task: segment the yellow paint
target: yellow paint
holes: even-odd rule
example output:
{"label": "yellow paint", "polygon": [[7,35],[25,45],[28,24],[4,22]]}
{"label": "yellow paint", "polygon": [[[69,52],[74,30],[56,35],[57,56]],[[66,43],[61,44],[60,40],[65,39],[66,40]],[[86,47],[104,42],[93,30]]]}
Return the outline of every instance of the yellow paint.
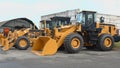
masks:
{"label": "yellow paint", "polygon": [[112,44],[112,40],[109,38],[107,38],[104,40],[104,44],[106,47],[110,47]]}
{"label": "yellow paint", "polygon": [[[64,30],[62,32],[60,31],[59,33],[58,28],[54,28],[54,33],[55,31],[54,36],[54,38],[52,38],[49,36],[41,36],[36,39],[33,43],[32,51],[34,54],[46,56],[44,55],[51,55],[55,54],[60,46],[64,43],[64,39],[70,34],[77,30],[77,28],[75,28],[79,25],[74,25],[75,26],[71,26],[67,27],[61,29]],[[79,41],[78,46],[80,43]],[[82,27],[81,26],[81,25],[78,26]]]}
{"label": "yellow paint", "polygon": [[77,38],[73,38],[71,42],[72,47],[75,48],[79,48],[80,46],[80,40]]}
{"label": "yellow paint", "polygon": [[96,28],[99,28],[100,27],[100,23],[97,22],[96,24]]}
{"label": "yellow paint", "polygon": [[[33,42],[32,52],[35,54],[44,56],[45,55],[52,55],[56,53],[58,48],[56,41],[56,40],[53,39],[48,36],[43,36],[45,37],[42,36],[38,38]],[[41,51],[43,52],[40,52]]]}
{"label": "yellow paint", "polygon": [[[107,25],[107,24],[106,25],[100,24],[99,28],[102,28],[102,30],[101,33],[99,34],[99,36],[103,34],[110,34],[112,36],[116,35],[116,29],[115,26]],[[110,29],[111,28],[111,29]],[[110,31],[109,31],[110,30]]]}
{"label": "yellow paint", "polygon": [[[9,31],[9,32],[7,37],[4,37],[1,33],[0,38],[0,44],[2,45],[2,49],[5,51],[9,50],[11,48],[15,45],[17,38],[24,35],[24,34],[28,33],[30,29],[29,28],[27,29],[16,30],[13,32]],[[26,41],[22,42],[24,41],[20,41],[19,45],[20,44],[23,48],[27,43],[24,42]],[[1,37],[1,35],[2,35],[2,36]],[[14,41],[13,42],[13,40],[14,40]]]}
{"label": "yellow paint", "polygon": [[19,45],[22,47],[26,47],[27,43],[28,42],[24,39],[23,39],[19,41]]}

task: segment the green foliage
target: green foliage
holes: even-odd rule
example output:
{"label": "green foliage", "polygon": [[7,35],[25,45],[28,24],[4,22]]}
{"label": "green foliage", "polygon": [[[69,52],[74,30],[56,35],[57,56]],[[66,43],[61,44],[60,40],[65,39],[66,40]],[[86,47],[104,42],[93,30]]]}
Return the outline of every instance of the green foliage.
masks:
{"label": "green foliage", "polygon": [[115,48],[120,48],[120,42],[116,43],[115,44]]}

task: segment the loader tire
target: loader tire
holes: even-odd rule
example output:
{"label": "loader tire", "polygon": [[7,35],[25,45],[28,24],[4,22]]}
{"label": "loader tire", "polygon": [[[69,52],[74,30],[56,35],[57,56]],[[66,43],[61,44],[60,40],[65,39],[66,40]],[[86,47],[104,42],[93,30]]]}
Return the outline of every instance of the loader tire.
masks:
{"label": "loader tire", "polygon": [[100,36],[98,40],[98,44],[97,48],[102,51],[109,51],[113,49],[114,43],[114,39],[111,35],[107,34],[104,34]]}
{"label": "loader tire", "polygon": [[65,38],[64,43],[65,51],[68,53],[78,53],[82,48],[84,43],[83,40],[82,36],[76,33],[73,33],[69,35]]}
{"label": "loader tire", "polygon": [[24,36],[19,37],[16,41],[15,46],[15,48],[16,48],[20,50],[27,50],[30,46],[30,42],[28,38]]}

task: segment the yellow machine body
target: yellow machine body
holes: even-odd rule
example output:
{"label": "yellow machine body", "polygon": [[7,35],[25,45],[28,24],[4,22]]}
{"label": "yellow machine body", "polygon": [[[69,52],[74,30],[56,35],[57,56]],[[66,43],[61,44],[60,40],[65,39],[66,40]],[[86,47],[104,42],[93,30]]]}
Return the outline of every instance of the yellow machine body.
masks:
{"label": "yellow machine body", "polygon": [[[32,50],[33,53],[39,55],[39,56],[42,55],[43,56],[56,54],[57,51],[60,46],[62,46],[63,43],[65,38],[70,34],[78,31],[81,32],[82,28],[81,30],[81,25],[75,25],[73,26],[69,26],[61,27],[61,31],[59,33],[58,28],[53,29],[55,30],[54,37],[53,39],[51,36],[42,36],[38,37],[35,41],[34,39]],[[99,27],[103,28],[101,32],[100,34],[99,32],[99,36],[101,36],[103,34],[109,34],[113,36],[116,35],[116,30],[115,26],[111,26],[106,24],[107,25],[105,25],[98,23],[96,24],[96,28],[101,28]],[[83,42],[86,43],[87,43],[87,45],[85,44],[83,45],[86,46],[94,46],[87,42]]]}
{"label": "yellow machine body", "polygon": [[[77,33],[77,34],[81,35],[84,41],[84,45],[83,46],[87,47],[86,46],[90,47],[94,46],[93,42],[92,44],[91,41],[88,40],[88,37],[91,32],[89,31],[96,32],[98,28],[99,29],[101,30],[97,32],[99,32],[96,39],[98,39],[101,40],[99,39],[102,35],[107,34],[108,34],[113,37],[114,36],[116,35],[116,27],[113,25],[101,23],[93,23],[97,25],[94,26],[95,29],[96,30],[92,29],[93,26],[88,26],[91,27],[87,29],[82,27],[84,26],[80,23],[75,23],[77,24],[72,25],[74,24],[70,24],[65,26],[58,25],[61,27],[54,27],[54,29],[46,28],[44,28],[44,31],[45,35],[43,36],[41,36],[34,40],[32,50],[33,53],[39,55],[39,56],[41,55],[43,56],[56,54],[56,53],[58,49],[59,48],[64,44],[65,38],[69,35],[73,33]],[[109,39],[106,39],[105,43],[108,47],[109,45],[107,44],[113,44],[111,43],[112,41],[112,40],[108,38]],[[76,43],[79,43],[80,45],[81,40],[80,42],[76,42],[72,41],[74,42],[71,41],[71,45],[76,45]],[[44,26],[46,26],[45,22],[46,23],[45,21]],[[96,43],[98,43],[97,40],[96,41]],[[79,41],[78,38],[77,40]],[[92,34],[91,36],[93,36]],[[74,40],[76,40],[75,38]]]}
{"label": "yellow machine body", "polygon": [[115,26],[115,25],[103,24],[98,23],[99,27],[95,27],[98,28],[102,27],[100,28],[102,28],[101,34],[100,32],[99,36],[106,33],[107,34],[109,34],[113,36],[117,34],[116,31],[117,30]]}
{"label": "yellow machine body", "polygon": [[2,50],[6,51],[13,47],[14,46],[16,41],[18,37],[22,36],[27,33],[28,33],[30,29],[29,28],[27,29],[16,30],[13,32],[9,31],[8,35],[5,37],[3,33],[1,34],[0,35],[0,42],[2,49]]}
{"label": "yellow machine body", "polygon": [[[48,55],[55,54],[57,51],[58,47],[56,42],[57,41],[53,39],[48,36],[49,37],[45,36],[47,37],[38,37],[34,43],[32,48],[32,52],[38,55]],[[40,52],[41,51],[43,52]]]}
{"label": "yellow machine body", "polygon": [[35,54],[44,56],[49,55],[57,54],[56,53],[59,47],[63,44],[64,40],[68,34],[69,35],[71,33],[72,33],[78,30],[80,31],[81,29],[81,25],[72,25],[74,26],[70,26],[61,28],[61,32],[58,31],[58,28],[53,29],[55,30],[55,33],[53,34],[55,34],[53,38],[49,36],[41,36],[36,39],[37,40],[33,42],[32,52]]}
{"label": "yellow machine body", "polygon": [[[96,28],[102,28],[101,32],[98,34],[98,38],[99,37],[104,34],[111,34],[109,35],[114,36],[118,33],[116,31],[117,29],[115,25],[105,24],[98,22],[96,24]],[[88,43],[90,42],[84,42],[84,46],[93,46],[95,45]],[[85,34],[89,34],[86,32],[84,32],[84,37],[85,36],[87,36]],[[85,38],[86,40],[86,37]]]}

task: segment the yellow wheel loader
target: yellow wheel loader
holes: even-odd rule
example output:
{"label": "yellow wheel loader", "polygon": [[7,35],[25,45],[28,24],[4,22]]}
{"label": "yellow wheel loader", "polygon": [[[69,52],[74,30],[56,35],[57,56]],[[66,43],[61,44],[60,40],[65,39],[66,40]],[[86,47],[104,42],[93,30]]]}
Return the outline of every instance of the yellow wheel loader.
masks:
{"label": "yellow wheel loader", "polygon": [[44,26],[46,30],[44,30],[44,34],[43,36],[39,36],[33,43],[32,51],[34,54],[41,55],[43,56],[56,54],[57,50],[62,46],[64,46],[66,52],[71,53],[75,53],[79,52],[82,48],[82,47],[86,47],[88,49],[96,48],[103,51],[107,51],[112,50],[112,49],[114,45],[115,38],[118,38],[116,31],[116,29],[115,25],[107,24],[105,24],[101,22],[96,22],[96,12],[92,11],[83,11],[76,15],[77,22],[75,24],[71,24],[70,22],[70,18],[62,17],[55,17],[51,18],[51,23],[50,28],[46,28],[46,24],[44,24]]}
{"label": "yellow wheel loader", "polygon": [[4,29],[3,33],[0,34],[0,44],[3,51],[6,51],[13,47],[14,47],[20,50],[27,50],[25,49],[29,48],[30,44],[30,42],[29,38],[25,36],[25,35],[29,32],[30,28],[25,29],[27,28],[21,28],[23,29],[13,31],[13,32],[8,29]]}

